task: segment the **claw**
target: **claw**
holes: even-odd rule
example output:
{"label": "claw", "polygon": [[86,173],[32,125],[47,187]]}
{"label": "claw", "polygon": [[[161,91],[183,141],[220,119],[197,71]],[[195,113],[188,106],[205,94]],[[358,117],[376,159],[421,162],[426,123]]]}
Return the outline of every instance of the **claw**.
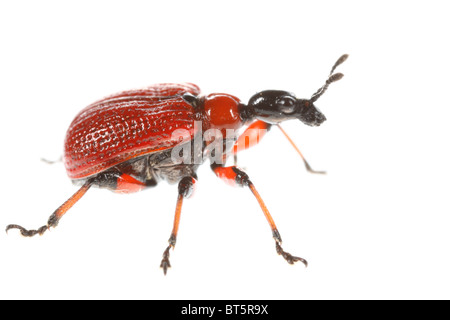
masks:
{"label": "claw", "polygon": [[168,268],[170,268],[171,267],[169,259],[170,253],[170,248],[173,246],[169,245],[166,249],[163,254],[163,258],[159,267],[163,269],[164,275],[168,274],[167,273]]}
{"label": "claw", "polygon": [[308,266],[308,262],[304,259],[299,257],[293,256],[289,253],[284,251],[279,243],[279,242],[276,241],[276,250],[279,255],[283,255],[282,256],[289,264],[293,264],[296,262],[301,261],[305,266],[306,267]]}
{"label": "claw", "polygon": [[160,266],[163,270],[165,276],[167,273],[168,268],[172,267],[171,266],[170,263],[168,259],[163,259],[163,261],[162,261]]}

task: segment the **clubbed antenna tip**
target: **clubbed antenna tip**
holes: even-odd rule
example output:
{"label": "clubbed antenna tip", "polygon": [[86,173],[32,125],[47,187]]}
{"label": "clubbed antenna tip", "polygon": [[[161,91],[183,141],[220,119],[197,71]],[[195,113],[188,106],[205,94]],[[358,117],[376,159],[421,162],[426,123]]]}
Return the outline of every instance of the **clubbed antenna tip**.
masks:
{"label": "clubbed antenna tip", "polygon": [[317,92],[313,94],[310,100],[312,103],[318,100],[323,93],[325,92],[330,84],[339,80],[343,78],[344,74],[340,73],[333,74],[334,70],[348,58],[348,54],[344,54],[339,58],[333,66],[331,70],[328,78],[323,86],[317,90]]}
{"label": "clubbed antenna tip", "polygon": [[336,62],[332,68],[330,72],[330,76],[333,73],[337,66],[338,66],[347,60],[347,59],[349,55],[347,54],[345,54],[341,56]]}

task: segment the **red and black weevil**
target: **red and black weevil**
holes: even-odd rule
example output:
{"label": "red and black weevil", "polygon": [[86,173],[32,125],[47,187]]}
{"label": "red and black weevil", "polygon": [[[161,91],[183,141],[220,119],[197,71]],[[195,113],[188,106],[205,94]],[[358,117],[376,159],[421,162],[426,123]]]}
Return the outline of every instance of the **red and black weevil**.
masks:
{"label": "red and black weevil", "polygon": [[[335,68],[346,60],[349,55],[343,55],[335,63],[324,85],[309,99],[300,99],[290,92],[275,90],[262,91],[252,96],[247,104],[243,104],[237,97],[227,94],[217,93],[204,96],[200,94],[200,90],[195,84],[157,84],[143,89],[126,91],[107,97],[88,106],[75,117],[67,132],[64,145],[64,164],[70,179],[82,187],[49,217],[47,224],[35,230],[28,230],[18,225],[12,224],[7,226],[6,231],[18,228],[24,237],[44,234],[50,227],[56,227],[64,214],[93,186],[128,193],[156,186],[159,181],[164,180],[170,183],[178,183],[178,192],[173,229],[169,239],[169,245],[164,252],[161,267],[166,275],[169,265],[169,250],[175,247],[183,200],[191,195],[197,179],[196,170],[205,159],[211,159],[211,168],[216,176],[232,184],[249,188],[257,200],[271,228],[277,251],[289,264],[299,261],[307,265],[307,261],[284,251],[281,246],[282,240],[274,221],[262,199],[248,175],[237,166],[225,166],[227,157],[258,143],[263,134],[269,130],[272,125],[277,125],[301,156],[308,171],[315,173],[322,173],[313,171],[300,152],[279,125],[283,120],[298,119],[308,126],[318,126],[327,119],[314,104],[327,89],[330,84],[341,79],[343,74],[334,72]],[[211,129],[218,131],[225,137],[227,129],[237,130],[245,125],[249,125],[242,135],[231,141],[223,140],[222,161],[212,161],[217,156],[203,139],[199,150],[194,147],[196,138]],[[173,151],[181,144],[189,144],[190,156],[183,155],[183,159],[190,160],[181,162],[173,157]],[[173,133],[177,130],[183,130],[188,133],[187,139],[181,139]],[[199,152],[201,161],[193,161],[199,157]]]}

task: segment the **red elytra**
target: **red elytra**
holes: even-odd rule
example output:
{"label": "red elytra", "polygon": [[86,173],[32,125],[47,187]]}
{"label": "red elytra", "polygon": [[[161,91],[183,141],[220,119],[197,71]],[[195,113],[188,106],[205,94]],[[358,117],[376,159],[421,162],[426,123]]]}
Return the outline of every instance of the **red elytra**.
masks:
{"label": "red elytra", "polygon": [[67,132],[64,147],[64,162],[69,178],[74,179],[85,178],[128,160],[150,153],[171,148],[179,142],[172,139],[172,132],[177,129],[184,129],[190,131],[192,136],[194,135],[194,117],[195,113],[192,106],[182,99],[182,94],[189,93],[198,96],[201,90],[194,84],[167,84],[158,84],[144,89],[126,91],[107,97],[92,104],[81,111],[72,122]]}
{"label": "red elytra", "polygon": [[[178,184],[178,192],[174,223],[168,246],[163,255],[161,266],[165,274],[170,266],[169,251],[175,246],[183,200],[191,195],[197,180],[196,170],[205,160],[210,160],[210,166],[216,176],[231,184],[249,188],[257,200],[271,228],[277,252],[290,264],[300,261],[307,265],[306,260],[292,255],[282,249],[281,238],[275,223],[261,197],[246,173],[236,166],[236,154],[258,143],[273,124],[279,127],[301,156],[308,171],[314,173],[324,173],[312,170],[301,153],[279,124],[284,121],[297,118],[306,125],[318,126],[327,119],[313,104],[327,89],[330,84],[342,78],[342,73],[333,73],[336,67],[346,60],[349,55],[343,55],[335,63],[325,84],[309,99],[300,99],[290,92],[279,90],[266,90],[253,95],[246,105],[233,95],[218,93],[202,96],[198,86],[189,83],[181,84],[164,83],[137,90],[126,91],[106,97],[86,107],[74,119],[67,132],[64,147],[64,162],[69,178],[82,187],[51,215],[46,225],[32,231],[15,224],[7,226],[6,230],[19,229],[22,235],[28,237],[43,233],[51,227],[56,227],[64,214],[93,186],[128,193],[155,186],[161,181]],[[248,124],[245,131],[239,136],[229,135],[229,130],[233,132]],[[234,155],[235,166],[224,166],[229,155]],[[184,132],[182,140],[176,132]],[[216,134],[211,138],[211,132]]]}

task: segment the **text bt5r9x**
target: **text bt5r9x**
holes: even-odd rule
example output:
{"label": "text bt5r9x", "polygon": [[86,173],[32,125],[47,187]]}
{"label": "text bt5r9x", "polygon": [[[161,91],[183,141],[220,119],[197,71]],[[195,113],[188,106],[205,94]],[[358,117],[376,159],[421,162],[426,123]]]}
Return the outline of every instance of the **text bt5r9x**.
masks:
{"label": "text bt5r9x", "polygon": [[[63,159],[69,178],[81,188],[52,214],[45,225],[35,230],[28,230],[18,225],[8,225],[6,230],[19,229],[22,235],[28,237],[43,233],[51,227],[56,227],[64,214],[93,186],[123,193],[134,192],[157,185],[162,180],[178,184],[178,194],[173,228],[161,264],[164,274],[170,266],[169,257],[171,248],[175,248],[183,200],[191,195],[197,180],[196,170],[206,160],[210,160],[210,166],[215,175],[233,185],[248,187],[257,200],[271,228],[277,252],[290,264],[300,261],[307,265],[307,261],[284,251],[281,246],[282,240],[274,221],[258,192],[246,173],[236,165],[236,153],[255,145],[273,125],[278,126],[301,156],[308,171],[315,173],[323,172],[313,171],[298,149],[280,126],[281,122],[292,119],[298,119],[308,126],[319,126],[327,119],[314,104],[327,89],[330,84],[342,78],[343,74],[334,72],[335,68],[346,60],[349,55],[343,55],[335,63],[324,85],[308,99],[300,99],[290,92],[275,90],[262,91],[252,96],[246,105],[235,96],[219,93],[200,96],[200,90],[195,84],[157,84],[143,89],[126,91],[107,97],[88,106],[75,117],[66,134]],[[226,160],[233,154],[235,161],[234,166],[225,166]],[[239,128],[248,125],[241,135],[236,134]]]}

